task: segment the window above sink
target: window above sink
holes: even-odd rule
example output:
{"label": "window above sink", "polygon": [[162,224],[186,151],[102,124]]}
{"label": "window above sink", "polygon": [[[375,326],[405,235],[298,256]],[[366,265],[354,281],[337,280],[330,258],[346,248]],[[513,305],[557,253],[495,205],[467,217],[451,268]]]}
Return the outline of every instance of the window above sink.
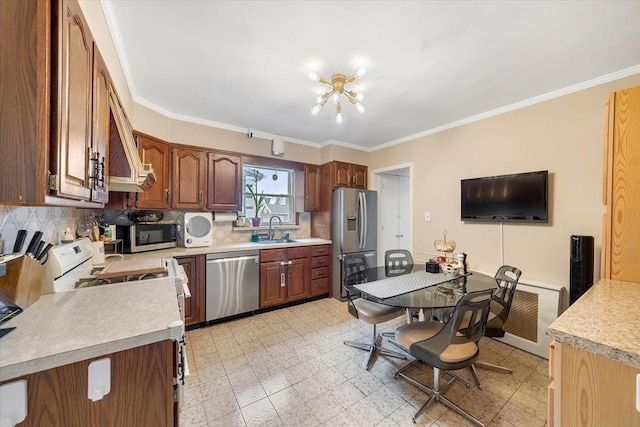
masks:
{"label": "window above sink", "polygon": [[295,171],[291,169],[251,164],[244,164],[243,169],[243,212],[246,218],[256,218],[255,194],[259,203],[262,198],[262,206],[258,215],[261,219],[260,225],[265,226],[273,215],[280,217],[283,224],[295,224]]}

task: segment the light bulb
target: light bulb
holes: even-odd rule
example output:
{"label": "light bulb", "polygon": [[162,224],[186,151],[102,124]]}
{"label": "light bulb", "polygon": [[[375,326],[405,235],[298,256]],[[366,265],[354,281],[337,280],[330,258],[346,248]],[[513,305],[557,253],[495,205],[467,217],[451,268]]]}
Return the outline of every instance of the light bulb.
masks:
{"label": "light bulb", "polygon": [[321,108],[322,107],[318,104],[311,109],[311,113],[313,116],[317,116],[318,115]]}
{"label": "light bulb", "polygon": [[335,103],[333,104],[337,104],[339,101],[340,94],[336,92],[334,92],[334,94],[332,96],[332,101]]}
{"label": "light bulb", "polygon": [[360,67],[356,72],[356,76],[359,77],[361,77],[366,74],[366,69],[364,67]]}
{"label": "light bulb", "polygon": [[316,99],[317,104],[320,104],[322,102],[323,98],[323,96],[322,95],[318,95],[318,97]]}
{"label": "light bulb", "polygon": [[319,79],[319,74],[314,71],[310,71],[308,75],[309,79],[313,81],[318,81]]}
{"label": "light bulb", "polygon": [[359,102],[355,104],[355,107],[358,112],[358,113],[363,114],[366,110],[365,106]]}
{"label": "light bulb", "polygon": [[360,101],[364,100],[364,95],[362,93],[358,93],[356,94],[356,98],[359,102]]}
{"label": "light bulb", "polygon": [[342,124],[343,122],[343,120],[342,113],[337,113],[336,118],[336,123],[338,124]]}

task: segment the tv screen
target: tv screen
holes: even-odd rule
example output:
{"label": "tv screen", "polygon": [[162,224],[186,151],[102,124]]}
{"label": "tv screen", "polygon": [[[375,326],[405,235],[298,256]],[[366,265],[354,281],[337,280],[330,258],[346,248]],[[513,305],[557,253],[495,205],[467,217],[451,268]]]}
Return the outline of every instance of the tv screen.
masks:
{"label": "tv screen", "polygon": [[533,222],[548,223],[548,170],[525,173],[469,179],[461,179],[461,220],[466,221],[512,222]]}

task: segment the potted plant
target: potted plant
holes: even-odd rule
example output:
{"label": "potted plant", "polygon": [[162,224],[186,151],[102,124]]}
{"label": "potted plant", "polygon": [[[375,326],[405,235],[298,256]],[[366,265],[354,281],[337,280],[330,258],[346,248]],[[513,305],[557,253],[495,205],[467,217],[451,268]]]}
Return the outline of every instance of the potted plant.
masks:
{"label": "potted plant", "polygon": [[258,216],[264,207],[265,203],[264,192],[258,193],[250,184],[245,184],[254,202],[255,212],[255,216],[252,220],[252,226],[257,227],[260,225],[261,218]]}

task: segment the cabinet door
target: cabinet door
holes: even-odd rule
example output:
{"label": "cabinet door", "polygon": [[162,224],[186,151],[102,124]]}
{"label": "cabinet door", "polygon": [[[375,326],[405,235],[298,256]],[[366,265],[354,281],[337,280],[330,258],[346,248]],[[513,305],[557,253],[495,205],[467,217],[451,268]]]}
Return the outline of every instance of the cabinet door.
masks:
{"label": "cabinet door", "polygon": [[320,167],[313,165],[305,165],[305,173],[304,177],[305,181],[304,186],[305,192],[304,211],[316,211],[319,209],[321,185],[320,174]]}
{"label": "cabinet door", "polygon": [[180,209],[201,210],[205,209],[207,166],[206,152],[192,149],[176,147],[172,149],[173,154],[172,183],[172,208]]}
{"label": "cabinet door", "polygon": [[236,211],[241,209],[242,186],[242,158],[239,156],[210,152],[208,154],[208,184],[207,209],[214,210],[234,210]]}
{"label": "cabinet door", "polygon": [[107,68],[95,44],[93,48],[94,61],[93,59],[93,112],[92,135],[92,146],[89,164],[90,169],[89,172],[91,188],[91,200],[103,203],[107,203],[109,199],[108,186],[109,156],[109,136],[110,118],[109,95],[109,83],[110,79],[108,73]]}
{"label": "cabinet door", "polygon": [[90,200],[91,191],[88,181],[88,152],[91,141],[92,50],[92,39],[77,3],[70,1],[62,1],[62,9],[59,15],[60,19],[59,74],[58,79],[59,91],[57,122],[57,171],[59,183],[57,195],[72,198]]}
{"label": "cabinet door", "polygon": [[14,0],[0,0],[0,38],[1,42],[0,67],[0,154],[0,203],[17,204],[42,204],[47,190],[47,172],[49,168],[48,148],[50,135],[49,123],[50,89],[50,24],[52,15],[50,2]]}
{"label": "cabinet door", "polygon": [[640,223],[640,167],[640,143],[640,87],[623,90],[615,93],[614,112],[614,122],[609,124],[613,129],[612,166],[612,174],[610,184],[612,188],[610,197],[611,205],[608,211],[611,227],[606,235],[610,240],[610,245],[606,252],[609,256],[609,270],[611,279],[632,282],[640,282]]}
{"label": "cabinet door", "polygon": [[142,162],[147,164],[151,162],[156,176],[156,181],[149,190],[141,193],[135,193],[135,207],[141,209],[170,209],[170,174],[171,158],[170,147],[167,143],[141,135],[137,135],[138,151]]}
{"label": "cabinet door", "polygon": [[351,165],[349,163],[339,162],[335,161],[332,165],[332,188],[345,187],[350,187],[350,169]]}
{"label": "cabinet door", "polygon": [[285,262],[269,262],[260,264],[260,291],[259,296],[260,308],[283,304],[286,300],[286,267]]}
{"label": "cabinet door", "polygon": [[203,254],[198,256],[180,257],[175,257],[179,264],[182,265],[188,278],[188,284],[192,298],[185,298],[184,308],[185,312],[185,326],[189,326],[195,324],[205,321],[205,260]]}
{"label": "cabinet door", "polygon": [[367,167],[365,166],[353,164],[351,170],[352,168],[351,179],[351,187],[356,188],[363,189],[367,189]]}
{"label": "cabinet door", "polygon": [[286,266],[287,270],[287,287],[287,301],[293,301],[309,297],[310,293],[309,264],[309,260],[308,257],[303,259],[296,259],[288,262],[292,263]]}

